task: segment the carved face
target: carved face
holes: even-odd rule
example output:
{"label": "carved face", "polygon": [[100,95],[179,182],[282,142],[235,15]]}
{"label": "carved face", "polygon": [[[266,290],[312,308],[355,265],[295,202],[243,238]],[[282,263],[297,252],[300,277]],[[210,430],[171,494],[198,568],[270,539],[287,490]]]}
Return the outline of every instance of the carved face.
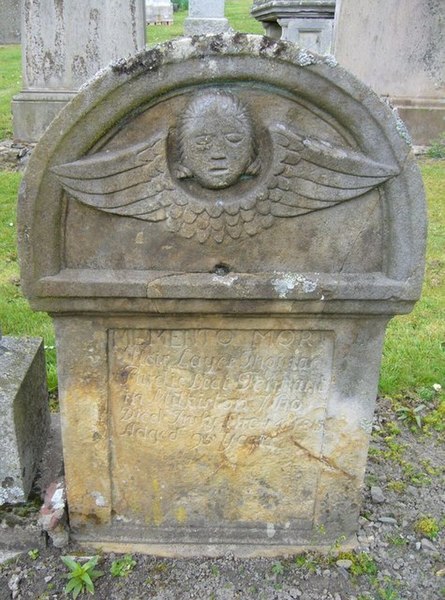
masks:
{"label": "carved face", "polygon": [[180,130],[181,158],[182,165],[201,186],[211,189],[219,189],[228,187],[237,182],[240,177],[246,172],[253,161],[253,135],[251,123],[244,106],[231,94],[212,92],[196,98],[189,106],[184,115]]}

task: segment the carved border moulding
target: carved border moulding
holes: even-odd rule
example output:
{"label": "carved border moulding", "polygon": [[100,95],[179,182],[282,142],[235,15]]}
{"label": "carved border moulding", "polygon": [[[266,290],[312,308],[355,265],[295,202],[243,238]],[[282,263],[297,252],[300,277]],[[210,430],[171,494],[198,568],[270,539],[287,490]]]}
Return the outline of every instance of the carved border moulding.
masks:
{"label": "carved border moulding", "polygon": [[[72,311],[73,301],[80,310],[122,310],[121,298],[134,297],[131,310],[127,303],[125,310],[139,312],[154,309],[162,299],[166,311],[180,299],[185,310],[201,310],[204,300],[209,311],[220,310],[220,301],[238,311],[244,300],[251,300],[250,310],[290,311],[289,300],[298,300],[290,310],[297,312],[363,312],[390,314],[408,311],[419,295],[423,271],[425,215],[421,181],[401,124],[388,106],[329,57],[316,56],[289,43],[244,34],[222,35],[174,41],[109,67],[86,86],[53,123],[32,156],[20,197],[19,234],[24,289],[35,307],[54,312]],[[372,272],[334,272],[267,269],[226,273],[216,261],[215,270],[191,267],[177,271],[170,268],[125,268],[107,267],[106,259],[92,268],[71,266],[67,257],[67,213],[75,205],[122,220],[122,224],[141,222],[153,224],[151,231],[177,237],[193,253],[221,248],[253,238],[261,246],[269,229],[277,235],[282,224],[297,221],[301,228],[314,213],[330,214],[342,206],[352,207],[369,193],[376,193],[382,207],[382,267]],[[258,110],[253,110],[249,96],[268,93],[272,102],[293,101],[340,133],[335,140],[306,129],[292,110],[277,112],[276,120],[265,121]],[[120,131],[146,113],[183,97],[182,109],[166,127],[162,119],[152,120],[142,137],[132,133],[125,142],[116,143]],[[39,250],[40,241],[45,239],[45,253]]]}

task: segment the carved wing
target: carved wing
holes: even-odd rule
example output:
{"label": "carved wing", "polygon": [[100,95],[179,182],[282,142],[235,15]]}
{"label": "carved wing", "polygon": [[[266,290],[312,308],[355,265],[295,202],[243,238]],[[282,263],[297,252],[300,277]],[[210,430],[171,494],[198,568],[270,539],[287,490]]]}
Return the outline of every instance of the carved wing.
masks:
{"label": "carved wing", "polygon": [[166,210],[173,202],[172,191],[174,187],[168,172],[165,158],[164,139],[157,139],[153,141],[133,146],[122,151],[106,152],[99,153],[74,162],[56,166],[52,169],[59,179],[67,192],[82,203],[102,211],[149,221],[161,221],[168,217]]}
{"label": "carved wing", "polygon": [[269,208],[271,214],[278,217],[295,217],[306,213],[331,207],[337,204],[360,196],[400,173],[399,167],[395,164],[388,165],[375,162],[364,154],[345,147],[335,146],[327,142],[303,136],[287,129],[284,125],[278,125],[271,131],[275,153],[273,175],[268,185],[268,193],[266,202],[270,201]]}

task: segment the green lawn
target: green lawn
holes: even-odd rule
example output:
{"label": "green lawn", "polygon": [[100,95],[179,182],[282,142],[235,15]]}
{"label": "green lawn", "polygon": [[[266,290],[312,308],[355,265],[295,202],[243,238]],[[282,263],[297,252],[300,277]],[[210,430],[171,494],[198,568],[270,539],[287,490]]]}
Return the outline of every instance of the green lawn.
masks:
{"label": "green lawn", "polygon": [[[421,397],[437,383],[445,387],[445,283],[444,279],[445,259],[445,160],[425,160],[421,164],[429,205],[429,233],[426,277],[422,299],[410,315],[395,318],[390,323],[386,337],[380,384],[381,393],[392,396],[411,394]],[[44,337],[48,351],[50,387],[56,386],[54,339],[52,324],[47,314],[31,312],[20,291],[15,235],[16,218],[15,213],[16,199],[20,176],[15,173],[0,173],[0,324],[5,334],[20,335],[39,335]],[[11,135],[10,102],[12,95],[18,91],[20,84],[20,48],[16,46],[0,47],[0,139]],[[250,17],[251,0],[228,0],[226,4],[226,14],[233,28],[245,32],[262,33],[262,26]],[[182,35],[186,11],[176,12],[173,26],[148,26],[148,41],[150,45]]]}
{"label": "green lawn", "polygon": [[9,46],[0,46],[0,139],[10,138],[12,135],[11,100],[14,94],[19,92],[21,85],[21,50],[20,46],[14,45]]}

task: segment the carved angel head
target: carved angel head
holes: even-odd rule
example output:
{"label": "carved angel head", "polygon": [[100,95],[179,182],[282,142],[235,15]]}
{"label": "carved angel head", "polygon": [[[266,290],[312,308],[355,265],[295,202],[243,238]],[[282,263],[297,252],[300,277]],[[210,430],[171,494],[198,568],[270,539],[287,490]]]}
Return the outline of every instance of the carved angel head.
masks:
{"label": "carved angel head", "polygon": [[178,137],[181,163],[177,169],[177,177],[182,178],[193,178],[203,187],[210,189],[219,189],[231,186],[243,176],[256,174],[259,168],[259,160],[256,156],[252,123],[247,109],[237,97],[225,91],[207,91],[194,97],[187,107],[180,121]]}

